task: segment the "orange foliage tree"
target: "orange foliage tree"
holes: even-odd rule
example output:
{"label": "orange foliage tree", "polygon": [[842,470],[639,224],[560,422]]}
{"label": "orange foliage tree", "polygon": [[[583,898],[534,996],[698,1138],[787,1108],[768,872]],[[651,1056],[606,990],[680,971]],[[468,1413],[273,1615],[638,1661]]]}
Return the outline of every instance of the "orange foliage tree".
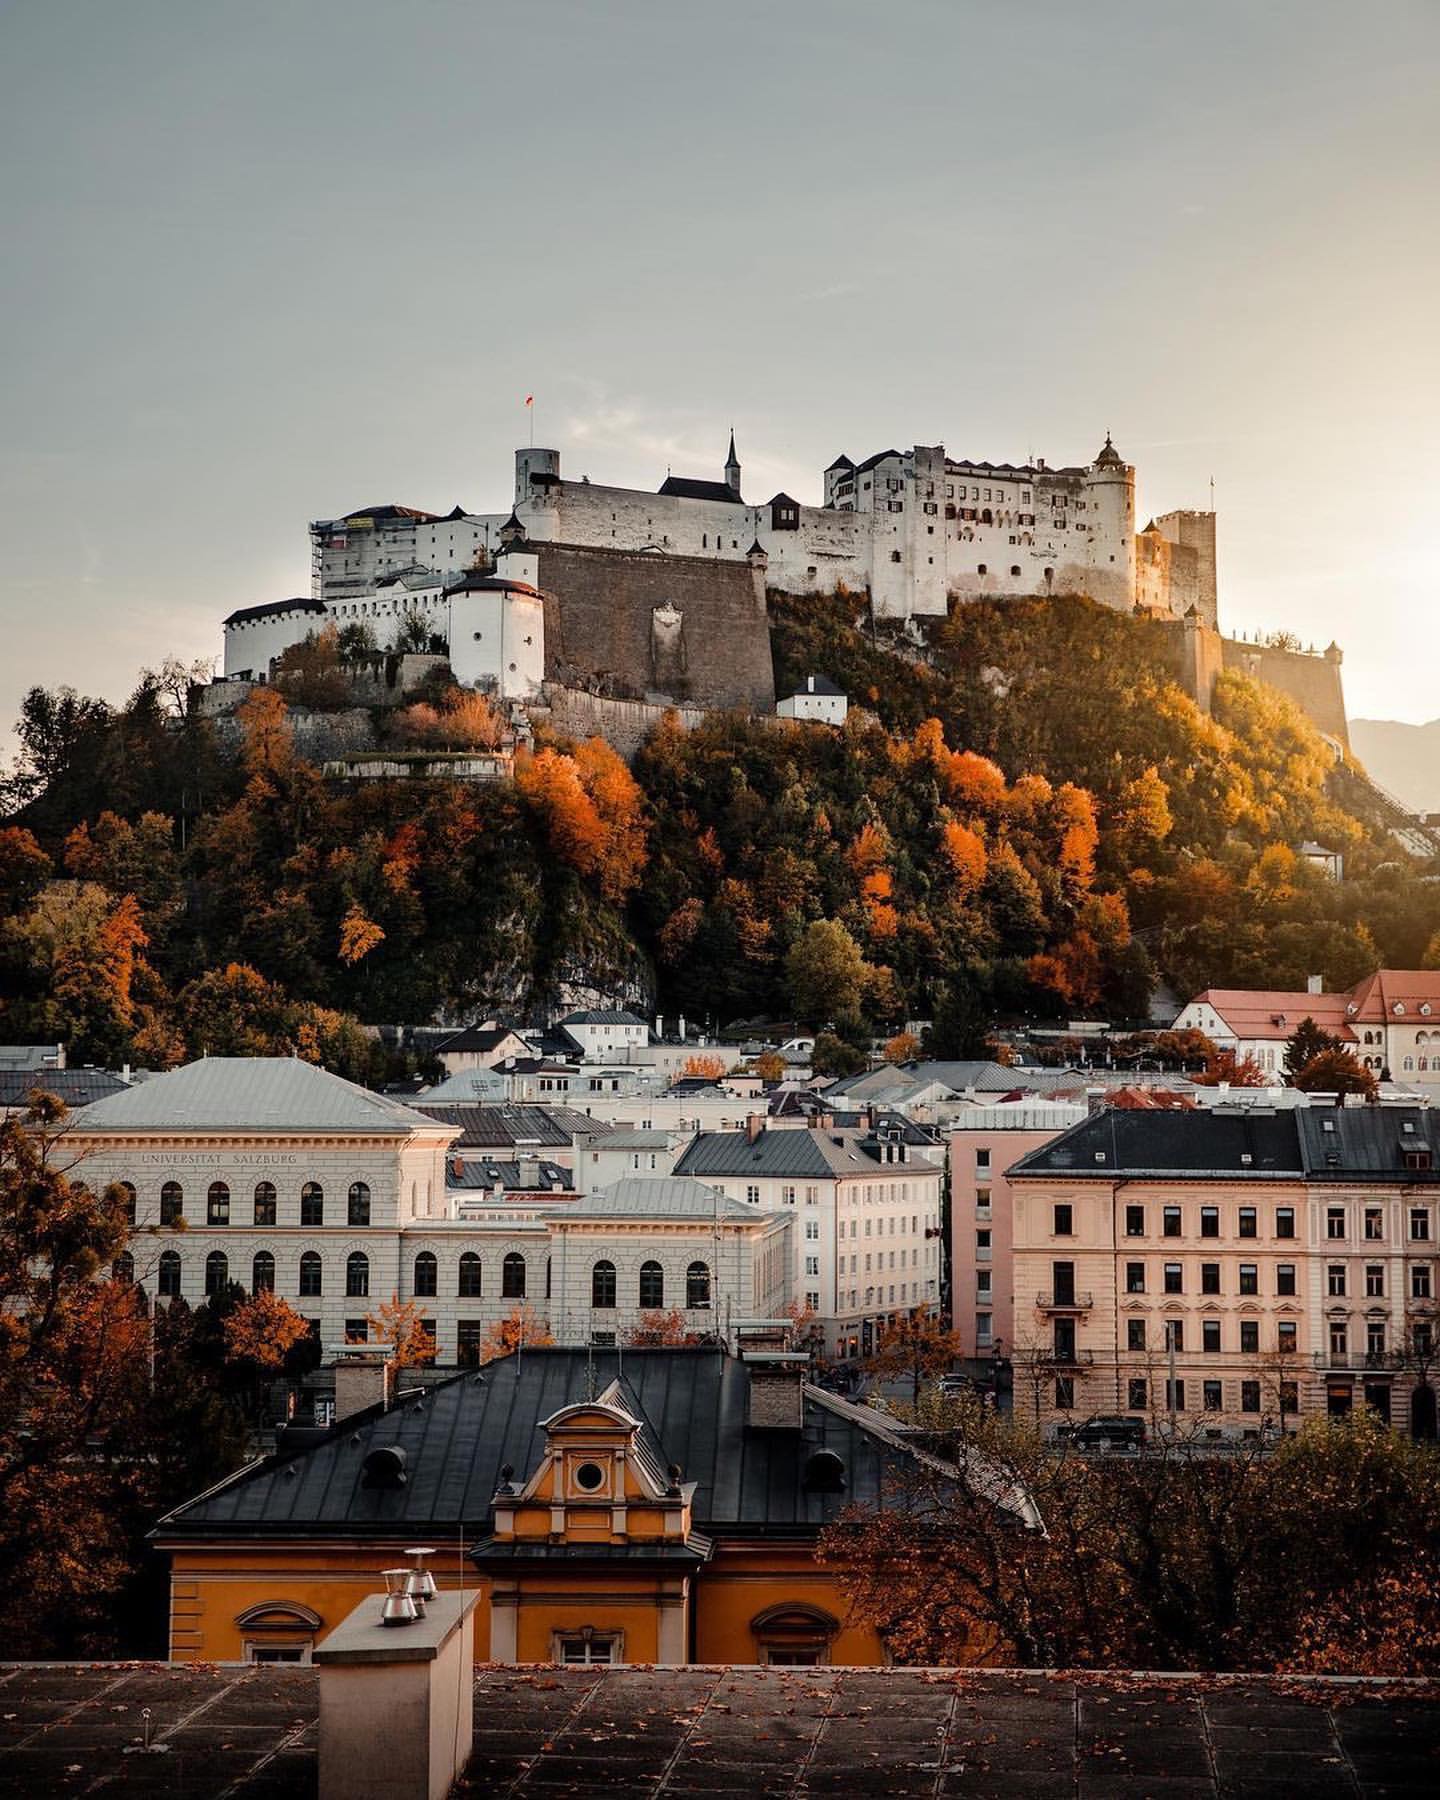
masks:
{"label": "orange foliage tree", "polygon": [[392,1367],[396,1370],[433,1363],[436,1353],[435,1339],[416,1303],[393,1295],[365,1317],[370,1331],[370,1341],[393,1347]]}
{"label": "orange foliage tree", "polygon": [[636,1324],[626,1329],[622,1334],[623,1342],[630,1347],[653,1347],[676,1346],[700,1342],[699,1335],[689,1330],[682,1312],[677,1309],[645,1311],[641,1314]]}
{"label": "orange foliage tree", "polygon": [[894,1065],[904,1064],[915,1059],[920,1051],[920,1040],[914,1032],[902,1031],[889,1039],[884,1046],[883,1055],[885,1062]]}
{"label": "orange foliage tree", "polygon": [[547,1323],[538,1316],[529,1302],[515,1305],[505,1317],[492,1323],[482,1338],[480,1352],[481,1363],[488,1362],[526,1348],[551,1346],[555,1342]]}
{"label": "orange foliage tree", "polygon": [[280,1369],[290,1351],[310,1334],[310,1323],[282,1297],[269,1290],[263,1289],[237,1303],[226,1315],[223,1328],[227,1353],[235,1361],[253,1363],[258,1370],[273,1374]]}
{"label": "orange foliage tree", "polygon": [[697,1078],[715,1081],[722,1079],[726,1073],[726,1065],[723,1057],[713,1054],[696,1053],[687,1058],[682,1068],[682,1075],[689,1078]]}

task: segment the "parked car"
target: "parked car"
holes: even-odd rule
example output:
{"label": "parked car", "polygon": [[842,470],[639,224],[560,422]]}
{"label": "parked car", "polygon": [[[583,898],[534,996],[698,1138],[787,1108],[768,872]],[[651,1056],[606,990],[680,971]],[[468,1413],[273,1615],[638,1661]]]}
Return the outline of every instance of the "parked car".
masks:
{"label": "parked car", "polygon": [[1146,1440],[1146,1426],[1143,1418],[1117,1415],[1097,1415],[1077,1425],[1070,1434],[1070,1441],[1083,1449],[1104,1449],[1109,1448],[1142,1449]]}

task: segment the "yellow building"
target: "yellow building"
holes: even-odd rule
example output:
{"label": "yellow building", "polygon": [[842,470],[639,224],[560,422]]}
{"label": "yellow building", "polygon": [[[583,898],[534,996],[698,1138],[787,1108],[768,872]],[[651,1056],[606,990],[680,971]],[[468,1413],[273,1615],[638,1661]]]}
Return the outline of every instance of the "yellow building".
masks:
{"label": "yellow building", "polygon": [[646,1350],[531,1349],[413,1395],[342,1418],[318,1443],[253,1464],[165,1517],[153,1535],[172,1565],[171,1657],[176,1660],[301,1661],[412,1546],[433,1546],[432,1566],[442,1587],[479,1587],[475,1651],[483,1659],[580,1663],[883,1663],[885,1648],[871,1627],[849,1623],[837,1578],[815,1558],[818,1533],[849,1504],[885,1505],[886,1475],[910,1454],[882,1417],[810,1386],[804,1357],[777,1351],[689,1347]]}

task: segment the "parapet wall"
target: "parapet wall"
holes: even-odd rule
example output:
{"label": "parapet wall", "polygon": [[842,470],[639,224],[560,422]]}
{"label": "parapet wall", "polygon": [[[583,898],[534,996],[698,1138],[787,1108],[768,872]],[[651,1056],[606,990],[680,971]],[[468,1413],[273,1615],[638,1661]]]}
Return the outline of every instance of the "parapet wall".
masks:
{"label": "parapet wall", "polygon": [[1292,699],[1318,730],[1337,741],[1348,752],[1349,744],[1341,674],[1342,653],[1334,644],[1324,653],[1306,652],[1221,637],[1220,633],[1191,616],[1177,622],[1162,621],[1168,632],[1172,663],[1178,682],[1203,710],[1209,712],[1216,678],[1222,670],[1232,670],[1260,679]]}
{"label": "parapet wall", "polygon": [[580,740],[600,736],[629,762],[668,712],[673,713],[685,730],[695,729],[707,716],[703,708],[670,706],[664,703],[617,699],[547,681],[539,702],[530,704],[526,709],[533,720],[546,722],[558,734]]}

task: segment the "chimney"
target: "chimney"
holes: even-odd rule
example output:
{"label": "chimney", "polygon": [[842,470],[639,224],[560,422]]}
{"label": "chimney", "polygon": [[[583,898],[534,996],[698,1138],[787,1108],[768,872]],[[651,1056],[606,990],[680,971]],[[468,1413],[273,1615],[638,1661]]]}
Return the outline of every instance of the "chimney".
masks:
{"label": "chimney", "polygon": [[747,1116],[745,1130],[747,1144],[752,1145],[756,1143],[764,1129],[765,1123],[765,1116],[752,1113]]}
{"label": "chimney", "polygon": [[335,1423],[378,1404],[387,1409],[391,1401],[391,1356],[388,1348],[353,1346],[340,1351],[332,1365],[335,1378]]}
{"label": "chimney", "polygon": [[538,1187],[540,1176],[540,1162],[538,1157],[528,1155],[518,1158],[518,1166],[520,1185],[528,1189]]}
{"label": "chimney", "polygon": [[679,1039],[682,1043],[686,1041],[686,1020],[684,1014],[678,1015],[678,1035]]}
{"label": "chimney", "polygon": [[1323,992],[1323,978],[1320,974],[1307,976],[1306,989],[1307,994],[1318,995]]}
{"label": "chimney", "polygon": [[759,1350],[742,1352],[742,1359],[749,1374],[749,1402],[748,1425],[753,1429],[799,1432],[803,1430],[803,1385],[810,1358],[802,1352]]}
{"label": "chimney", "polygon": [[463,1178],[465,1167],[464,1157],[457,1154],[452,1156],[450,1160],[451,1174],[457,1180]]}

